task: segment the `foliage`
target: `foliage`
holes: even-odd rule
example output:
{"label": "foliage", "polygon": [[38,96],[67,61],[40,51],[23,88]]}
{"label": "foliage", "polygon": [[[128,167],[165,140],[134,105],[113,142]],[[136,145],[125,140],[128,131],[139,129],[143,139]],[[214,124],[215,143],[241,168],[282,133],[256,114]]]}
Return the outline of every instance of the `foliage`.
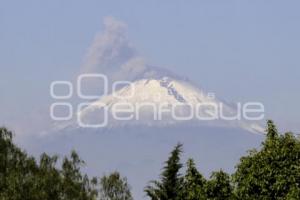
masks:
{"label": "foliage", "polygon": [[40,192],[36,190],[38,167],[33,157],[28,157],[27,154],[14,145],[12,141],[12,132],[11,132],[4,128],[1,128],[0,131],[0,192],[0,199],[8,199],[21,200],[38,199],[40,195]]}
{"label": "foliage", "polygon": [[256,150],[251,151],[249,155],[242,157],[234,175],[234,181],[236,185],[236,191],[238,198],[243,200],[252,199],[262,200],[269,199],[285,199],[289,200],[294,198],[299,199],[294,196],[299,197],[300,177],[300,141],[294,137],[290,132],[283,135],[278,134],[276,127],[272,121],[268,121],[266,141],[264,142],[260,151]]}
{"label": "foliage", "polygon": [[58,156],[50,156],[44,153],[40,156],[39,163],[34,158],[29,156],[12,142],[13,134],[5,128],[0,128],[0,200],[82,200],[95,200],[98,194],[96,177],[90,180],[87,175],[81,173],[81,167],[84,163],[79,157],[77,153],[73,151],[70,156],[63,159],[61,168],[57,168]]}
{"label": "foliage", "polygon": [[183,187],[183,194],[182,199],[191,200],[203,200],[207,199],[207,197],[205,189],[206,185],[206,181],[204,177],[200,174],[196,167],[194,162],[193,159],[189,159],[187,162],[187,169],[186,174],[184,178]]}
{"label": "foliage", "polygon": [[[146,195],[153,200],[263,200],[300,200],[300,140],[291,133],[280,134],[272,121],[268,121],[266,138],[260,149],[251,150],[248,155],[241,158],[236,168],[235,173],[231,176],[221,170],[212,173],[210,179],[206,180],[197,169],[193,159],[189,159],[186,164],[186,171],[183,176],[179,173],[183,166],[180,159],[182,151],[182,144],[176,145],[165,164],[159,180],[151,182],[145,189]],[[5,128],[0,128],[0,200],[95,200],[100,198],[102,200],[133,200],[129,185],[126,178],[121,176],[118,172],[114,172],[101,178],[98,183],[98,178],[89,179],[89,177],[81,172],[81,168],[84,164],[76,152],[72,151],[70,155],[65,157],[59,162],[59,156],[50,156],[43,152],[38,161],[33,157],[23,151],[13,143],[13,134]],[[58,167],[58,162],[62,165]]]}
{"label": "foliage", "polygon": [[133,200],[132,195],[131,197],[130,187],[128,183],[126,178],[122,178],[119,172],[114,172],[107,176],[103,176],[100,181],[100,199],[103,200]]}
{"label": "foliage", "polygon": [[[232,177],[223,171],[213,172],[209,180],[207,180],[198,172],[192,159],[188,159],[186,175],[182,177],[178,176],[178,172],[181,167],[178,146],[176,146],[167,162],[161,177],[161,181],[151,181],[155,186],[147,186],[146,191],[147,195],[153,200],[177,199],[186,200],[199,200],[203,199],[212,200],[230,200],[234,199],[243,200],[300,200],[300,140],[291,133],[279,134],[275,125],[271,120],[267,122],[266,138],[259,150],[251,150],[248,155],[241,158],[235,172]],[[177,194],[174,196],[168,194],[173,194],[166,191],[172,191],[171,188],[176,188]],[[171,177],[166,175],[172,174]],[[179,168],[173,166],[180,166]]]}
{"label": "foliage", "polygon": [[233,188],[231,184],[230,176],[226,173],[221,170],[220,171],[212,173],[211,178],[207,183],[207,187],[206,185],[207,191],[207,199],[212,200],[228,200],[233,199]]}
{"label": "foliage", "polygon": [[180,199],[180,197],[182,193],[182,186],[183,180],[179,172],[179,171],[182,167],[182,164],[180,162],[180,155],[182,152],[182,144],[177,144],[173,151],[172,151],[170,156],[168,160],[165,162],[165,166],[162,173],[161,174],[161,180],[159,181],[152,181],[150,185],[145,188],[145,193],[146,191],[147,196],[154,200],[173,200]]}

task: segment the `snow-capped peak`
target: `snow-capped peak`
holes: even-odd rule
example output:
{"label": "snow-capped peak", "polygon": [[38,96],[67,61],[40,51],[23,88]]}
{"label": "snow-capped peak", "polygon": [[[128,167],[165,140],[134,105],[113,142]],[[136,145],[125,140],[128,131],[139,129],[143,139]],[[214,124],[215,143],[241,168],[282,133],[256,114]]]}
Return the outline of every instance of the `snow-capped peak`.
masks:
{"label": "snow-capped peak", "polygon": [[[213,96],[205,93],[200,89],[188,81],[180,80],[165,76],[161,78],[146,78],[135,81],[128,85],[120,89],[89,104],[78,113],[78,117],[83,124],[93,124],[107,120],[105,126],[110,127],[130,126],[137,125],[160,126],[180,125],[199,126],[207,125],[214,126],[222,126],[239,127],[250,131],[257,132],[257,129],[253,130],[253,126],[243,121],[225,120],[217,118],[213,118],[211,112],[207,107],[222,106],[222,111],[224,115],[231,116],[235,115],[236,109],[220,101]],[[198,120],[200,115],[203,120]],[[198,105],[207,105],[201,106]]]}

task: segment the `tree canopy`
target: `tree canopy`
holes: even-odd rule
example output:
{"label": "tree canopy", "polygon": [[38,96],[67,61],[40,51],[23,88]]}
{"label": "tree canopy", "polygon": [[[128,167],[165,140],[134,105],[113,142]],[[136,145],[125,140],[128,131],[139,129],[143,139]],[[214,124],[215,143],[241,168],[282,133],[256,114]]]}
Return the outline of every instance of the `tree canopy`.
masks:
{"label": "tree canopy", "polygon": [[237,166],[236,171],[233,176],[236,187],[236,192],[239,198],[247,200],[248,199],[291,199],[290,196],[299,195],[300,183],[300,141],[291,133],[279,134],[272,120],[267,122],[267,133],[266,138],[260,150],[254,150],[250,151],[249,155],[242,157],[239,164]]}
{"label": "tree canopy", "polygon": [[[153,180],[145,188],[146,195],[152,200],[263,200],[300,200],[300,140],[292,133],[280,134],[272,121],[267,121],[266,138],[259,149],[250,150],[248,154],[242,157],[236,167],[235,172],[231,175],[221,170],[211,173],[210,178],[205,178],[198,170],[195,161],[191,158],[183,165],[181,159],[183,144],[177,144],[171,152],[169,157],[164,164],[159,180]],[[100,177],[89,178],[87,174],[82,173],[81,168],[85,163],[74,150],[62,159],[56,155],[51,156],[44,153],[37,159],[29,155],[13,143],[13,133],[5,128],[0,128],[0,200],[113,200],[133,200],[131,189],[126,177],[122,177],[118,171]]]}

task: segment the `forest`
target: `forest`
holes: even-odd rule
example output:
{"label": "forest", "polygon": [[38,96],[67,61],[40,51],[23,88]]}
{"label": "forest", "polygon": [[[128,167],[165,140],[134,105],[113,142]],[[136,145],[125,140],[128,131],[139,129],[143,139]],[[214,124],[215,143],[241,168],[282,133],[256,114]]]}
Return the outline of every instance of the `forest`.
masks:
{"label": "forest", "polygon": [[[221,170],[212,172],[210,177],[206,178],[198,170],[192,157],[186,163],[182,163],[181,156],[184,146],[179,142],[170,153],[164,164],[158,180],[150,180],[144,191],[148,199],[155,200],[275,200],[300,200],[300,138],[291,132],[279,133],[273,121],[267,121],[265,140],[258,149],[250,149],[246,155],[240,158],[235,167],[235,171],[231,174]],[[30,155],[15,144],[13,140],[13,132],[3,127],[0,130],[0,200],[116,200],[132,200],[131,187],[126,178],[116,171],[111,172],[101,177],[90,177],[81,171],[85,163],[74,150],[68,155],[61,158],[56,155],[51,156],[45,153],[36,158]]]}

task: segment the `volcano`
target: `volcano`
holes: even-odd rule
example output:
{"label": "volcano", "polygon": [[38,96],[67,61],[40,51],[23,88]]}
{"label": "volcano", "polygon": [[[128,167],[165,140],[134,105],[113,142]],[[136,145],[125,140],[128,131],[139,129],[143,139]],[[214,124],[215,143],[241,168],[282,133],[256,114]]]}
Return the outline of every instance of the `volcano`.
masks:
{"label": "volcano", "polygon": [[[83,103],[77,114],[76,119],[57,125],[49,134],[33,139],[35,144],[25,148],[37,152],[58,152],[62,154],[66,154],[75,148],[88,165],[87,172],[92,175],[99,176],[112,171],[117,170],[127,177],[133,189],[134,199],[145,199],[143,189],[149,181],[157,178],[164,162],[168,157],[169,153],[178,142],[183,143],[184,147],[183,162],[189,157],[194,158],[201,172],[208,176],[214,170],[222,169],[231,172],[241,156],[246,154],[248,150],[259,146],[264,137],[263,130],[259,125],[243,120],[225,120],[220,118],[212,120],[199,120],[198,116],[207,118],[212,117],[212,110],[207,107],[196,108],[200,105],[222,105],[222,111],[224,116],[235,118],[238,112],[237,108],[205,92],[187,79],[169,75],[163,72],[152,73],[145,71],[140,77],[131,82],[92,102]],[[175,110],[170,109],[175,105],[179,105]],[[190,114],[193,109],[193,115]]]}

